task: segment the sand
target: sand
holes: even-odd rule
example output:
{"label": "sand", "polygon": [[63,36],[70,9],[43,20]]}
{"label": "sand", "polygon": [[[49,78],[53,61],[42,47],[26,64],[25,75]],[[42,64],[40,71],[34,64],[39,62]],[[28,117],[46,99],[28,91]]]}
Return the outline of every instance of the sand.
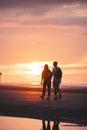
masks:
{"label": "sand", "polygon": [[50,101],[48,101],[46,100],[47,96],[47,92],[44,100],[43,100],[40,98],[41,94],[41,89],[26,89],[20,88],[12,89],[12,87],[1,86],[0,89],[0,115],[6,116],[10,116],[32,118],[37,119],[54,121],[55,120],[67,122],[82,123],[83,123],[87,124],[87,93],[86,89],[72,89],[74,90],[66,89],[67,90],[61,89],[62,94],[62,98],[60,99],[54,100],[54,94],[55,93],[51,92],[51,96]]}

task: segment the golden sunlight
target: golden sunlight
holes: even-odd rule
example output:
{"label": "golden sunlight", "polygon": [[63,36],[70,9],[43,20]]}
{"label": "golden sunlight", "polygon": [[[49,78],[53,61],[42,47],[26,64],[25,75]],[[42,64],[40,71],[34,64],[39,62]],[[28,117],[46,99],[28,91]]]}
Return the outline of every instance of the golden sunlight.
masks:
{"label": "golden sunlight", "polygon": [[35,75],[40,75],[42,71],[44,64],[48,62],[31,62],[28,67],[29,67],[29,69],[28,74]]}
{"label": "golden sunlight", "polygon": [[38,62],[33,63],[35,62],[29,64],[29,69],[28,74],[35,75],[39,75],[41,72],[41,67]]}
{"label": "golden sunlight", "polygon": [[42,71],[44,64],[50,64],[50,62],[28,62],[30,63],[25,63],[16,65],[15,70],[14,74],[15,73],[16,73],[17,70],[17,74],[21,74],[30,75],[40,75]]}
{"label": "golden sunlight", "polygon": [[38,84],[36,83],[40,82],[41,75],[43,68],[45,64],[49,64],[51,67],[51,62],[45,62],[45,61],[43,62],[39,61],[41,62],[37,61],[39,62],[33,62],[23,63],[17,64],[10,66],[3,66],[5,67],[1,66],[1,67],[3,70],[4,75],[3,80],[3,82],[6,82],[6,79],[9,83],[11,79],[11,82],[15,82],[13,81],[18,82],[29,82],[30,84],[34,83],[32,84]]}

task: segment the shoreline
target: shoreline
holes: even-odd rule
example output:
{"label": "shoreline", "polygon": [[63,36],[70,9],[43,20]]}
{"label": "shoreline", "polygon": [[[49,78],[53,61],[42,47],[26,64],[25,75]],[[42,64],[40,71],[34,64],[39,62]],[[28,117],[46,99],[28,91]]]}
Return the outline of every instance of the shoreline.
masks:
{"label": "shoreline", "polygon": [[28,118],[40,120],[51,121],[56,121],[60,122],[73,123],[81,125],[87,126],[87,108],[81,109],[80,108],[78,109],[74,108],[70,109],[72,108],[68,108],[58,107],[60,108],[53,106],[51,106],[48,104],[49,105],[45,104],[45,106],[42,102],[41,104],[37,103],[28,103],[30,104],[22,105],[23,104],[19,105],[20,104],[14,105],[7,105],[3,104],[1,105],[0,103],[0,116],[14,117],[21,118]]}
{"label": "shoreline", "polygon": [[[37,91],[35,92],[41,92],[42,90],[42,86],[36,85],[37,86],[32,85],[26,86],[27,85],[23,86],[25,85],[21,86],[19,86],[15,85],[17,86],[13,85],[0,85],[0,90],[10,90],[23,91],[35,91],[33,92]],[[60,85],[60,89],[62,93],[63,92],[67,93],[65,92],[70,93],[87,93],[87,88],[83,86],[78,87],[76,86],[64,86]],[[51,87],[51,91],[53,92],[53,87]]]}
{"label": "shoreline", "polygon": [[[0,116],[15,117],[24,118],[28,118],[41,120],[52,121],[66,122],[70,123],[83,124],[87,126],[87,109],[64,109],[60,108],[58,109],[54,108],[50,108],[50,109],[49,111],[49,107],[43,107],[43,104],[41,107],[38,103],[37,105],[35,104],[30,104],[32,105],[21,106],[23,105],[17,106],[2,106],[0,109]],[[6,108],[6,109],[3,108],[7,107]]]}
{"label": "shoreline", "polygon": [[62,98],[55,101],[53,98],[54,94],[52,93],[50,101],[48,101],[46,100],[47,94],[46,92],[46,96],[44,100],[41,100],[40,95],[41,97],[41,87],[38,91],[38,88],[22,88],[21,86],[20,90],[16,85],[17,88],[15,88],[15,86],[12,88],[8,86],[9,87],[0,86],[0,116],[7,116],[16,117],[27,118],[40,119],[40,120],[44,119],[45,120],[49,120],[53,121],[55,120],[66,121],[75,123],[75,122],[87,124],[87,99],[87,92],[83,88],[84,91],[77,89],[79,90],[73,89],[74,90],[68,89],[65,90],[61,88],[62,96]]}

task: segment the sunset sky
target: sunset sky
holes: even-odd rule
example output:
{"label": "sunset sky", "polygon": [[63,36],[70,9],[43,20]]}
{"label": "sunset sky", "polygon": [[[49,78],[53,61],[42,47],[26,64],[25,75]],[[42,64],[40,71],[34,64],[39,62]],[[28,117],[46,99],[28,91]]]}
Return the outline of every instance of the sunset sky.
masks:
{"label": "sunset sky", "polygon": [[[46,61],[49,65],[52,70],[52,63],[55,59],[56,60],[58,61],[59,65],[63,70],[63,78],[62,82],[64,83],[68,83],[87,84],[87,0],[0,0],[0,72],[2,72],[2,81],[5,82],[22,82],[22,81],[26,82],[31,81],[33,76],[33,82],[40,82],[40,75],[42,68]],[[32,64],[34,64],[32,69]],[[35,69],[33,68],[37,68],[37,70]]]}

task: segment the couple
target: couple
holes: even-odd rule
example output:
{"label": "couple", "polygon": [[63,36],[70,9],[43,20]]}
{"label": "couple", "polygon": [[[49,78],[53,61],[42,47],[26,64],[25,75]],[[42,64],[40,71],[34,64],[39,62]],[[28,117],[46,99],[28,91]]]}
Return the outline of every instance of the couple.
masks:
{"label": "couple", "polygon": [[61,98],[61,94],[60,91],[59,86],[61,82],[62,75],[62,71],[60,67],[56,66],[58,65],[57,61],[55,61],[54,60],[53,65],[54,66],[52,72],[50,70],[47,64],[44,65],[44,70],[42,72],[41,81],[41,85],[43,85],[43,89],[41,97],[43,100],[45,95],[46,89],[46,85],[48,88],[48,95],[47,100],[51,99],[50,98],[51,83],[51,80],[53,76],[53,81],[54,95],[55,96],[54,99],[57,100],[57,94],[59,91],[59,98]]}

